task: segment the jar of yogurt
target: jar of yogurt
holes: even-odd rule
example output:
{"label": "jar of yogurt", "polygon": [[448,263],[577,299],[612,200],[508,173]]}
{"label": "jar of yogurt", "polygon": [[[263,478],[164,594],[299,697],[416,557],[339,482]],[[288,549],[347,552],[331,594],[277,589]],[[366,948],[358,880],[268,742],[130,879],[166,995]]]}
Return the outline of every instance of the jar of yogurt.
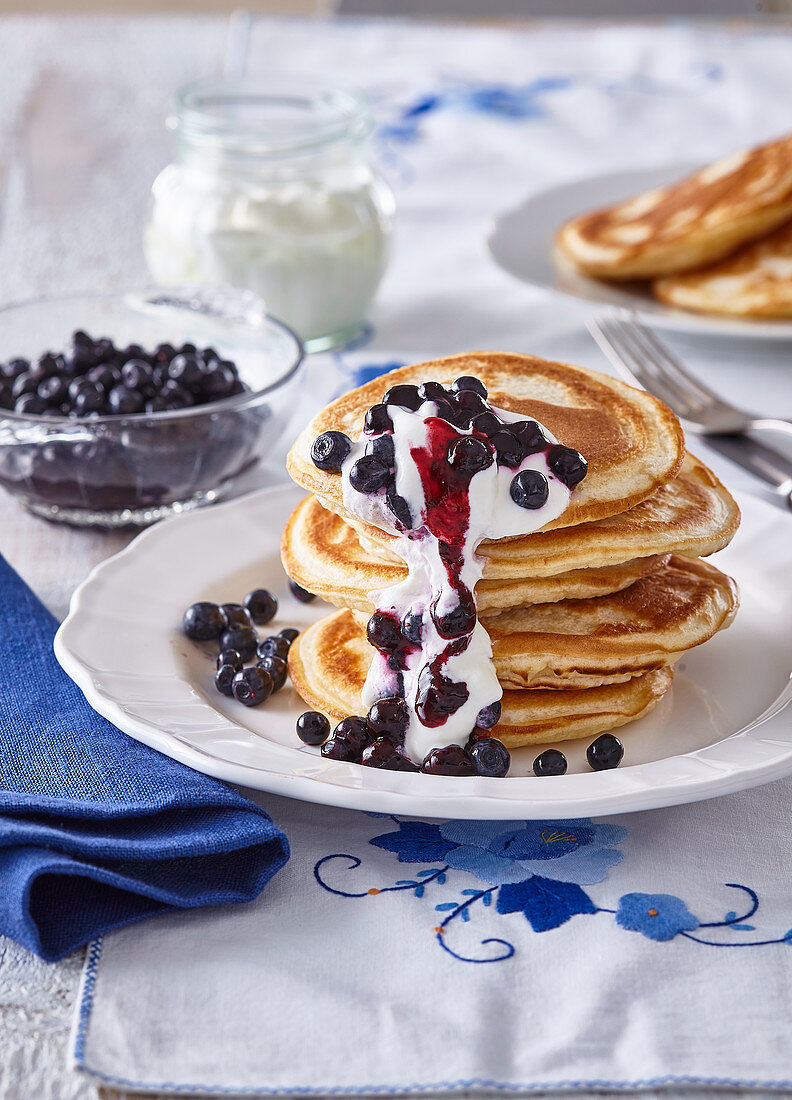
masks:
{"label": "jar of yogurt", "polygon": [[265,301],[268,312],[292,326],[312,351],[345,344],[359,332],[386,266],[394,209],[393,193],[366,157],[372,123],[365,99],[354,90],[285,79],[267,84],[215,79],[189,85],[178,93],[168,126],[174,136],[176,156],[157,178],[144,234],[145,255],[154,279],[162,285],[228,285],[252,291]]}

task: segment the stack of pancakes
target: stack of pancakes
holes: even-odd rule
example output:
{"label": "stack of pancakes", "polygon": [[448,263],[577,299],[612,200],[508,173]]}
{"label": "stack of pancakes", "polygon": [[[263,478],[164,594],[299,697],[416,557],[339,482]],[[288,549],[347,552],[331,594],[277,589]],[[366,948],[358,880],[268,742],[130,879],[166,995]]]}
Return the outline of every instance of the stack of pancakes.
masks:
{"label": "stack of pancakes", "polygon": [[649,280],[652,293],[667,304],[700,312],[759,317],[792,317],[792,135],[756,148],[742,150],[705,167],[676,184],[648,192],[607,208],[578,216],[560,227],[556,237],[559,256],[583,274],[610,280]]}
{"label": "stack of pancakes", "polygon": [[407,569],[394,552],[394,537],[359,520],[344,508],[340,475],[317,470],[310,459],[310,443],[324,431],[337,430],[357,439],[367,410],[391,385],[432,380],[448,383],[461,375],[475,375],[487,386],[490,404],[539,421],[563,443],[580,451],[588,460],[588,472],[562,515],[534,534],[482,543],[483,577],[476,590],[479,616],[491,637],[496,671],[504,691],[503,716],[494,734],[510,746],[588,736],[626,723],[648,712],[671,686],[674,661],[730,623],[738,605],[735,584],[702,558],[726,546],[740,523],[734,499],[701,462],[684,452],[683,435],[674,414],[653,396],[601,374],[528,356],[482,352],[401,368],[345,395],[317,416],[294,445],[288,460],[290,476],[310,493],[295,510],[283,534],[282,555],[286,572],[300,585],[340,608],[305,631],[290,649],[290,676],[307,704],[335,719],[361,712],[360,695],[373,652],[366,639],[365,624],[375,605],[372,594],[404,579]]}

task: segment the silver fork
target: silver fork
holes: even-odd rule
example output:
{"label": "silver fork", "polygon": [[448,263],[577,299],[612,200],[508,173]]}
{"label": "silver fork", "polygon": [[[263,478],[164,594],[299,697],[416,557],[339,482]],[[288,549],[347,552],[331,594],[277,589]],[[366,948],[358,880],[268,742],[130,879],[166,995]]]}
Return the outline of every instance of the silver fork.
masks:
{"label": "silver fork", "polygon": [[636,321],[633,314],[626,311],[612,311],[587,322],[590,333],[607,358],[621,375],[659,397],[696,433],[706,435],[726,435],[741,434],[751,430],[773,430],[792,434],[792,420],[755,416],[726,402],[686,370],[665,344],[650,330]]}

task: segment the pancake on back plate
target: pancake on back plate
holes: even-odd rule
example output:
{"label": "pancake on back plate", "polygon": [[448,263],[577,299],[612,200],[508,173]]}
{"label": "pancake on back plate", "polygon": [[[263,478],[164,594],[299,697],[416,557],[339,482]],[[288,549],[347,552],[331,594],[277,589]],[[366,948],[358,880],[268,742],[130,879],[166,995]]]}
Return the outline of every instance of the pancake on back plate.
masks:
{"label": "pancake on back plate", "polygon": [[742,248],[738,252],[721,262],[683,274],[656,279],[652,284],[652,291],[658,299],[678,308],[705,313],[726,314],[737,316],[774,318],[792,317],[792,223],[787,223],[766,237]]}
{"label": "pancake on back plate", "polygon": [[[648,713],[672,684],[672,667],[662,667],[620,683],[565,691],[531,690],[512,690],[504,692],[502,717],[495,735],[509,747],[586,737],[623,725]],[[361,694],[370,662],[371,648],[353,612],[341,610],[313,624],[296,639],[289,652],[289,673],[297,690],[306,703],[334,720],[361,713]]]}
{"label": "pancake on back plate", "polygon": [[486,385],[492,405],[541,422],[563,444],[579,451],[588,460],[588,476],[575,490],[567,510],[543,529],[550,530],[615,515],[637,505],[678,472],[684,452],[684,439],[678,420],[664,404],[651,395],[605,375],[574,366],[524,355],[489,352],[475,352],[397,369],[342,396],[316,416],[300,436],[287,458],[288,473],[300,486],[317,495],[324,505],[351,521],[353,517],[344,509],[340,474],[318,470],[310,458],[310,448],[317,435],[335,429],[357,440],[367,411],[392,385],[433,380],[446,384],[463,375],[474,375]]}
{"label": "pancake on back plate", "polygon": [[638,195],[613,206],[580,215],[564,224],[556,233],[556,244],[562,256],[583,274],[610,279],[648,278],[685,271],[720,260],[745,243],[766,234],[792,217],[792,136],[787,136],[761,146],[732,153],[702,168],[680,182]]}

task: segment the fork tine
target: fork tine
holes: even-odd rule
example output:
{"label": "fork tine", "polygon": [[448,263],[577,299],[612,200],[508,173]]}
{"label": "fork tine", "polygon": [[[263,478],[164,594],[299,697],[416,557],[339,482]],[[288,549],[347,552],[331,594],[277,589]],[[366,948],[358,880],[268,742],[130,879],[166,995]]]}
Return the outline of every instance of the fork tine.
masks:
{"label": "fork tine", "polygon": [[680,415],[684,415],[682,407],[688,412],[688,403],[684,401],[666,384],[666,380],[648,367],[645,353],[636,350],[635,345],[624,334],[621,323],[618,318],[610,315],[588,321],[588,328],[596,342],[613,366],[629,380],[654,393],[669,406],[676,406]]}
{"label": "fork tine", "polygon": [[721,403],[721,399],[710,389],[689,372],[653,331],[636,321],[631,320],[630,324],[634,326],[646,345],[651,348],[661,365],[676,379],[698,397],[703,404]]}
{"label": "fork tine", "polygon": [[686,416],[702,407],[702,403],[683,382],[678,381],[672,373],[665,370],[663,365],[654,354],[652,348],[641,339],[641,333],[637,326],[628,321],[616,320],[622,341],[630,346],[634,357],[643,367],[645,372],[653,382],[648,388],[656,392],[661,385],[672,395],[672,399],[662,398],[669,404],[674,407],[679,415]]}

